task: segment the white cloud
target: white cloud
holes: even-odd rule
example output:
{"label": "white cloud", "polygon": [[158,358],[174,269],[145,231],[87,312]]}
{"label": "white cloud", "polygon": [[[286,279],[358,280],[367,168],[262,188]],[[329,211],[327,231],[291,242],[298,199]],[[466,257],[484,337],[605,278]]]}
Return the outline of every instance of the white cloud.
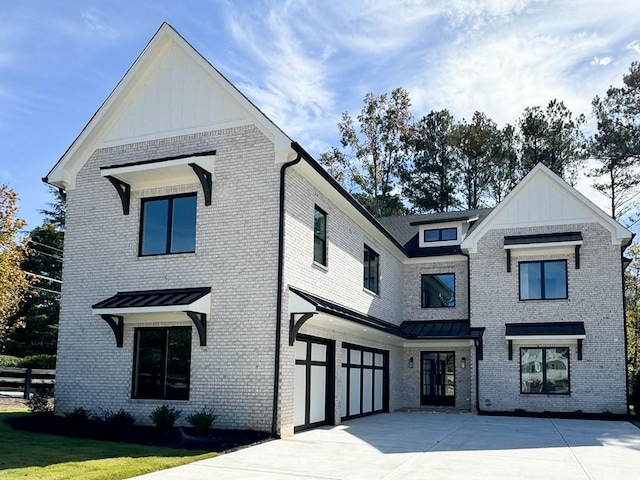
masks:
{"label": "white cloud", "polygon": [[640,54],[640,41],[636,40],[634,40],[626,46],[626,49],[630,49],[635,51],[635,52]]}
{"label": "white cloud", "polygon": [[606,57],[601,57],[603,58],[597,57],[593,57],[593,60],[589,63],[592,65],[598,65],[605,66],[611,63],[612,61],[612,57],[608,56]]}

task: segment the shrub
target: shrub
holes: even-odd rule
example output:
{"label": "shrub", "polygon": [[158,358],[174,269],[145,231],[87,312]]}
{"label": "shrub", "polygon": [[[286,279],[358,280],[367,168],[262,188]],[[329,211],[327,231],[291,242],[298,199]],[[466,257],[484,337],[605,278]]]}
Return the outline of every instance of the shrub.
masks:
{"label": "shrub", "polygon": [[77,424],[84,423],[93,418],[93,413],[89,410],[82,407],[77,407],[71,411],[64,414],[69,421]]}
{"label": "shrub", "polygon": [[640,370],[636,375],[634,383],[632,387],[633,391],[631,399],[631,405],[633,405],[635,414],[640,416]]}
{"label": "shrub", "polygon": [[176,420],[181,417],[181,411],[174,408],[166,404],[157,407],[151,412],[150,417],[153,422],[157,427],[162,429],[167,430],[171,429],[174,425]]}
{"label": "shrub", "polygon": [[51,390],[43,388],[35,391],[25,403],[29,409],[33,413],[39,414],[46,413],[51,413],[53,410],[52,406],[49,401]]}
{"label": "shrub", "polygon": [[201,410],[187,416],[186,419],[190,425],[194,428],[196,434],[201,435],[206,435],[211,429],[214,422],[217,417],[213,412],[213,410],[209,409],[205,405]]}
{"label": "shrub", "polygon": [[20,366],[20,362],[22,359],[18,357],[7,355],[0,355],[0,367],[18,367]]}
{"label": "shrub", "polygon": [[51,369],[55,369],[56,365],[56,355],[38,354],[40,355],[33,355],[22,358],[19,363],[20,367],[28,368]]}
{"label": "shrub", "polygon": [[135,417],[130,413],[122,409],[118,410],[120,411],[115,412],[108,410],[104,410],[102,416],[103,421],[109,426],[119,430],[122,430],[130,428],[135,424]]}

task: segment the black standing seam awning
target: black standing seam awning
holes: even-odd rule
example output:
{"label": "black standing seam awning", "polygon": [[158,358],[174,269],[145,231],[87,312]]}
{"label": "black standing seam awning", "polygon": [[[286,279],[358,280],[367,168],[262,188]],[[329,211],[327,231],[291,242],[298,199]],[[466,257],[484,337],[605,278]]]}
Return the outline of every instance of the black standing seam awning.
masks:
{"label": "black standing seam awning", "polygon": [[564,232],[560,233],[550,233],[529,235],[507,236],[504,237],[504,246],[517,245],[521,245],[543,243],[572,242],[582,241],[583,240],[581,232]]}
{"label": "black standing seam awning", "polygon": [[508,343],[508,359],[513,360],[513,340],[543,340],[553,341],[554,339],[561,340],[575,339],[577,342],[577,348],[578,360],[582,360],[583,344],[586,334],[584,326],[584,322],[545,322],[543,323],[517,323],[505,324],[505,337]]}
{"label": "black standing seam awning", "polygon": [[[332,315],[408,340],[427,340],[464,339],[480,341],[485,328],[470,328],[468,320],[438,321],[405,321],[399,326],[372,316],[361,313],[290,286],[289,290],[311,304],[315,308],[315,312],[292,312],[290,322],[290,344],[292,344],[296,334],[304,323],[314,314],[319,312]],[[297,321],[295,315],[301,315]]]}
{"label": "black standing seam awning", "polygon": [[183,312],[192,320],[198,332],[201,346],[206,346],[206,318],[210,307],[196,304],[211,292],[211,287],[199,287],[195,288],[170,289],[156,290],[119,292],[115,295],[97,303],[92,306],[93,314],[99,314],[107,322],[115,333],[117,346],[122,348],[123,342],[124,314],[174,312]]}

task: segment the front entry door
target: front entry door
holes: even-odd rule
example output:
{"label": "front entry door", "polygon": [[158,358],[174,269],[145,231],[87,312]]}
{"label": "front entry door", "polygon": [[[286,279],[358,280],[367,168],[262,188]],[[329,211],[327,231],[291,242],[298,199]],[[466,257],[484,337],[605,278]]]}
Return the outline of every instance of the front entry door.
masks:
{"label": "front entry door", "polygon": [[421,357],[421,405],[455,406],[455,356],[454,352],[422,352]]}

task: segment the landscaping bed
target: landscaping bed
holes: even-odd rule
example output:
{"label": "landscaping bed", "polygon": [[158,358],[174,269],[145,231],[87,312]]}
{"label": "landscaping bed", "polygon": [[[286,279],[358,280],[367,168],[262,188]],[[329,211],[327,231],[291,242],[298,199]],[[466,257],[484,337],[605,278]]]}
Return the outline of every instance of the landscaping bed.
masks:
{"label": "landscaping bed", "polygon": [[13,417],[4,421],[13,429],[18,430],[77,438],[113,441],[146,445],[205,451],[214,451],[220,453],[237,449],[256,443],[267,441],[272,438],[269,433],[251,430],[237,430],[213,429],[205,436],[196,436],[193,428],[175,427],[165,431],[153,426],[137,426],[116,427],[100,420],[88,420],[81,422],[75,422],[65,417],[61,417],[50,414],[38,414]]}

